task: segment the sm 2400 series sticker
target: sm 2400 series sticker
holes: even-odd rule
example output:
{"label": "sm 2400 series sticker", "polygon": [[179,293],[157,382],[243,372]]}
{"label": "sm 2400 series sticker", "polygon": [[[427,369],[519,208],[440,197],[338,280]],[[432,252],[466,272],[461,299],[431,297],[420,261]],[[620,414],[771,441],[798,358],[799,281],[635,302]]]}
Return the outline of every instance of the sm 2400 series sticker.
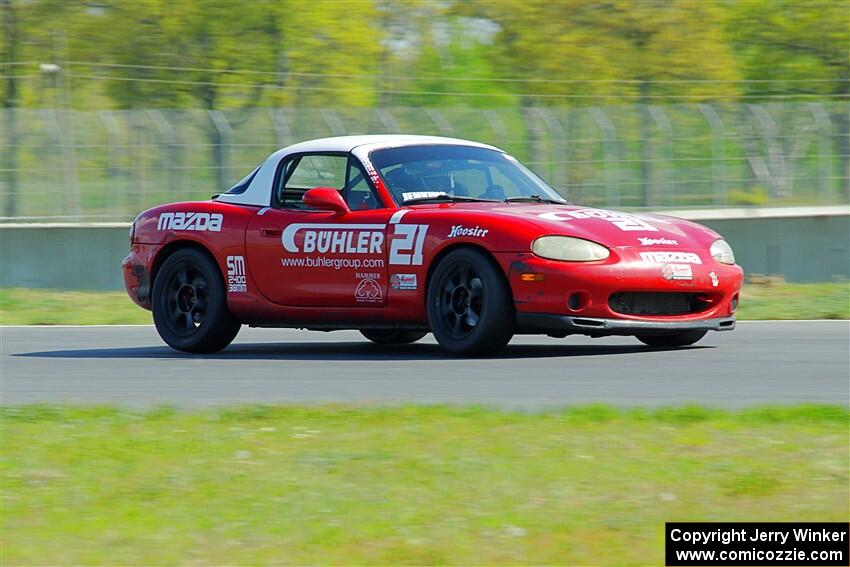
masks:
{"label": "sm 2400 series sticker", "polygon": [[227,256],[226,260],[227,270],[227,274],[228,292],[232,293],[247,292],[247,285],[244,256],[238,256]]}

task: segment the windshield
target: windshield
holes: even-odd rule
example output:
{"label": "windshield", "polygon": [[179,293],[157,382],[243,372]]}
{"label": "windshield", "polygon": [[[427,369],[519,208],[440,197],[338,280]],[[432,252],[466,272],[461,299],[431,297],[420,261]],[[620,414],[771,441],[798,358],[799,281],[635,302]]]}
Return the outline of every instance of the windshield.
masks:
{"label": "windshield", "polygon": [[564,201],[560,195],[532,172],[513,158],[499,151],[476,147],[452,145],[418,145],[377,150],[370,153],[370,160],[384,180],[397,204],[411,201],[452,197],[465,200],[480,200],[503,201],[510,199],[522,198]]}

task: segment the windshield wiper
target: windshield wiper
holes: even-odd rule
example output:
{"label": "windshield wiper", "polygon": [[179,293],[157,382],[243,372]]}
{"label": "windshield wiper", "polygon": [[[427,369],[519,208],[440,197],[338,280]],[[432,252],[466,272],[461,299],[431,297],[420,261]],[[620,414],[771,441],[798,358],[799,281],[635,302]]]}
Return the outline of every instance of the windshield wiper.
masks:
{"label": "windshield wiper", "polygon": [[421,197],[404,200],[402,204],[407,205],[426,202],[499,202],[492,199],[487,199],[472,197],[443,194]]}
{"label": "windshield wiper", "polygon": [[570,204],[564,200],[560,200],[545,198],[535,194],[536,195],[515,197],[506,198],[505,201],[509,203],[514,202],[534,202],[554,204]]}

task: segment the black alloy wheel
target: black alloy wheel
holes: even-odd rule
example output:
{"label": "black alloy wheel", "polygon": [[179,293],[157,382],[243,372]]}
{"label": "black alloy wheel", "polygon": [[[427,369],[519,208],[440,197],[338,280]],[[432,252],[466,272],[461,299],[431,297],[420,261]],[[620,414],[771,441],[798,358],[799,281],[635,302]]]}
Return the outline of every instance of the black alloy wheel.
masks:
{"label": "black alloy wheel", "polygon": [[484,252],[471,248],[460,248],[449,253],[440,262],[431,277],[428,289],[428,313],[430,327],[441,346],[448,351],[459,354],[474,354],[494,352],[503,348],[513,335],[515,316],[512,298],[505,277]]}
{"label": "black alloy wheel", "polygon": [[207,254],[195,249],[181,249],[167,258],[160,269],[154,282],[152,308],[155,326],[162,339],[173,348],[181,351],[201,353],[216,352],[226,347],[238,333],[241,324],[230,313],[227,307],[224,280],[217,265]]}

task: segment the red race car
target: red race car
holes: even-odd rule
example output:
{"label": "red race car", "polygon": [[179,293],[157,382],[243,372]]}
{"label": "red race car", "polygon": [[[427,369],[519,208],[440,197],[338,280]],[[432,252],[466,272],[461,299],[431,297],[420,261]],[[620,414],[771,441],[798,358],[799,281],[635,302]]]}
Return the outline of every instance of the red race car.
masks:
{"label": "red race car", "polygon": [[349,136],[302,142],[277,151],[228,191],[203,202],[185,202],[155,207],[140,214],[131,226],[131,252],[123,262],[125,287],[133,301],[152,311],[158,333],[172,348],[190,352],[213,352],[227,347],[242,326],[306,328],[312,330],[358,329],[369,340],[383,344],[412,343],[431,331],[444,349],[461,354],[492,352],[504,347],[514,334],[583,335],[632,335],[650,346],[683,346],[695,343],[709,330],[733,330],[742,276],[729,245],[714,231],[690,222],[666,216],[617,212],[571,205],[535,174],[498,148],[468,141],[425,136]]}

